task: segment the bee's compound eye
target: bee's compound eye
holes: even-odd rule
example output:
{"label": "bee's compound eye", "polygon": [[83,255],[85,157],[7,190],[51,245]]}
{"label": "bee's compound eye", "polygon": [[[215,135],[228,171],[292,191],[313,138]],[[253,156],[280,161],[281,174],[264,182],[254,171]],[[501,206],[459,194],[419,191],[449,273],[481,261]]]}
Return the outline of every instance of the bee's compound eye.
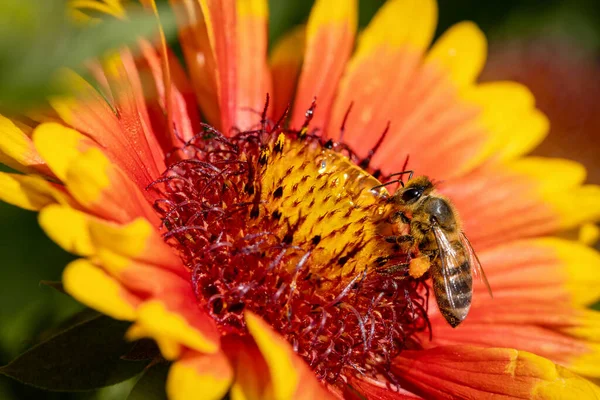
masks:
{"label": "bee's compound eye", "polygon": [[412,188],[405,190],[402,194],[402,200],[407,203],[410,203],[415,201],[419,199],[421,196],[423,192],[421,189],[413,188]]}

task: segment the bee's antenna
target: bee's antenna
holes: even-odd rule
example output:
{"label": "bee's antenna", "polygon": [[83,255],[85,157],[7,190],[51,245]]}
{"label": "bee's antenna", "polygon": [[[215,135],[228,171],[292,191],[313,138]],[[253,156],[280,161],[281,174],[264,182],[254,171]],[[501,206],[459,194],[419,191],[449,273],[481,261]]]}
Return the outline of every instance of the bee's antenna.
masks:
{"label": "bee's antenna", "polygon": [[[390,178],[396,176],[400,176],[404,175],[409,174],[408,180],[410,181],[412,179],[414,171],[410,170],[404,170],[401,172],[399,172],[388,175],[387,178]],[[400,181],[402,181],[402,178],[400,178]],[[406,162],[405,163],[406,165]]]}
{"label": "bee's antenna", "polygon": [[390,181],[380,185],[374,186],[376,187],[371,188],[371,190],[375,190],[380,188],[383,187],[397,183],[400,183],[403,188],[404,186],[404,184],[401,178],[396,180]]}

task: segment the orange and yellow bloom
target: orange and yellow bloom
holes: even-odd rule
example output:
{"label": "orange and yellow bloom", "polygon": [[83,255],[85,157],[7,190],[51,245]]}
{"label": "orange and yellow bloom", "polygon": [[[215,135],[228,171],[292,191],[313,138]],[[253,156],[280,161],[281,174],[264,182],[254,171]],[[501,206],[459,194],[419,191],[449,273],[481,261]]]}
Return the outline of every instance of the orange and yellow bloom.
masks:
{"label": "orange and yellow bloom", "polygon": [[[600,398],[600,389],[582,377],[600,378],[600,315],[586,307],[600,298],[600,255],[582,244],[551,236],[600,218],[600,187],[582,185],[586,170],[571,161],[523,156],[543,139],[549,126],[526,87],[510,82],[476,83],[486,57],[486,40],[474,23],[458,23],[431,45],[438,15],[435,0],[388,0],[363,32],[357,36],[357,3],[350,0],[317,0],[307,24],[284,37],[267,58],[267,0],[173,0],[180,25],[180,37],[190,77],[165,48],[140,39],[138,58],[125,48],[92,66],[95,87],[73,73],[64,73],[76,95],[49,99],[50,111],[27,114],[27,118],[0,118],[0,161],[21,172],[0,174],[0,199],[39,212],[40,226],[63,248],[82,257],[68,265],[63,276],[66,291],[83,303],[114,318],[132,321],[128,339],[154,338],[164,358],[173,361],[166,389],[172,399],[221,398],[227,393],[236,399],[347,398]],[[493,300],[478,286],[468,319],[455,330],[447,325],[427,294],[427,281],[384,272],[392,257],[407,257],[380,233],[388,227],[389,207],[370,192],[379,182],[369,173],[384,175],[399,171],[410,154],[410,168],[435,180],[439,191],[454,202],[494,290]],[[366,157],[387,128],[386,135],[365,172],[353,163]],[[290,103],[289,128],[282,120]],[[201,125],[197,104],[209,124]]]}

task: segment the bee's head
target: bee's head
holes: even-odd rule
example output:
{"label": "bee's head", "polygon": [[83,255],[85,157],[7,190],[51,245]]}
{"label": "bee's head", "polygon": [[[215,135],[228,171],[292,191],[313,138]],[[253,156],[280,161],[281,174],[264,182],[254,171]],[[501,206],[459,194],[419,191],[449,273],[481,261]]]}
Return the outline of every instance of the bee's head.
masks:
{"label": "bee's head", "polygon": [[401,188],[397,190],[393,197],[398,204],[408,206],[415,205],[433,190],[433,184],[426,176],[420,176],[410,180]]}
{"label": "bee's head", "polygon": [[433,184],[426,176],[421,176],[410,180],[394,194],[393,198],[396,203],[414,212],[418,209],[425,214],[429,216],[431,224],[437,224],[441,227],[447,229],[453,229],[456,225],[456,220],[454,212],[448,201],[443,198],[436,195],[430,195],[434,188]]}

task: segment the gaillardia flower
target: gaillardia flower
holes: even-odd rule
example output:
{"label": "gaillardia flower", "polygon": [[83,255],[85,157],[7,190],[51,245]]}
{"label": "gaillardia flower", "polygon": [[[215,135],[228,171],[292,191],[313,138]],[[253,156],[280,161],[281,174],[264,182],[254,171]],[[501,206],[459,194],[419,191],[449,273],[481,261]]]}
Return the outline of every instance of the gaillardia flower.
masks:
{"label": "gaillardia flower", "polygon": [[[600,256],[585,245],[550,236],[600,217],[600,188],[582,185],[586,173],[580,165],[566,160],[522,157],[543,139],[549,125],[526,88],[513,82],[475,83],[486,56],[486,39],[473,23],[459,23],[431,44],[438,14],[435,0],[388,0],[356,41],[357,5],[354,0],[317,0],[306,25],[285,36],[267,57],[267,0],[175,0],[181,43],[191,81],[165,47],[140,40],[138,58],[125,49],[92,66],[93,85],[72,73],[66,74],[77,95],[50,99],[51,111],[1,121],[0,160],[23,174],[2,173],[0,195],[5,201],[39,212],[40,225],[61,247],[83,257],[67,266],[63,276],[65,290],[81,302],[112,317],[132,321],[127,338],[154,338],[164,358],[173,362],[166,386],[171,399],[221,398],[227,394],[236,399],[349,398],[600,398],[600,389],[580,376],[600,378],[600,316],[586,306],[600,298]],[[410,169],[435,181],[437,192],[451,200],[484,267],[493,290],[493,298],[476,282],[471,310],[464,323],[453,329],[437,310],[426,271],[412,269],[413,250],[398,238],[410,236],[410,214],[397,218],[398,205],[389,201],[393,186],[375,188],[396,172],[402,171],[408,156]],[[208,124],[199,123],[198,104]]]}

